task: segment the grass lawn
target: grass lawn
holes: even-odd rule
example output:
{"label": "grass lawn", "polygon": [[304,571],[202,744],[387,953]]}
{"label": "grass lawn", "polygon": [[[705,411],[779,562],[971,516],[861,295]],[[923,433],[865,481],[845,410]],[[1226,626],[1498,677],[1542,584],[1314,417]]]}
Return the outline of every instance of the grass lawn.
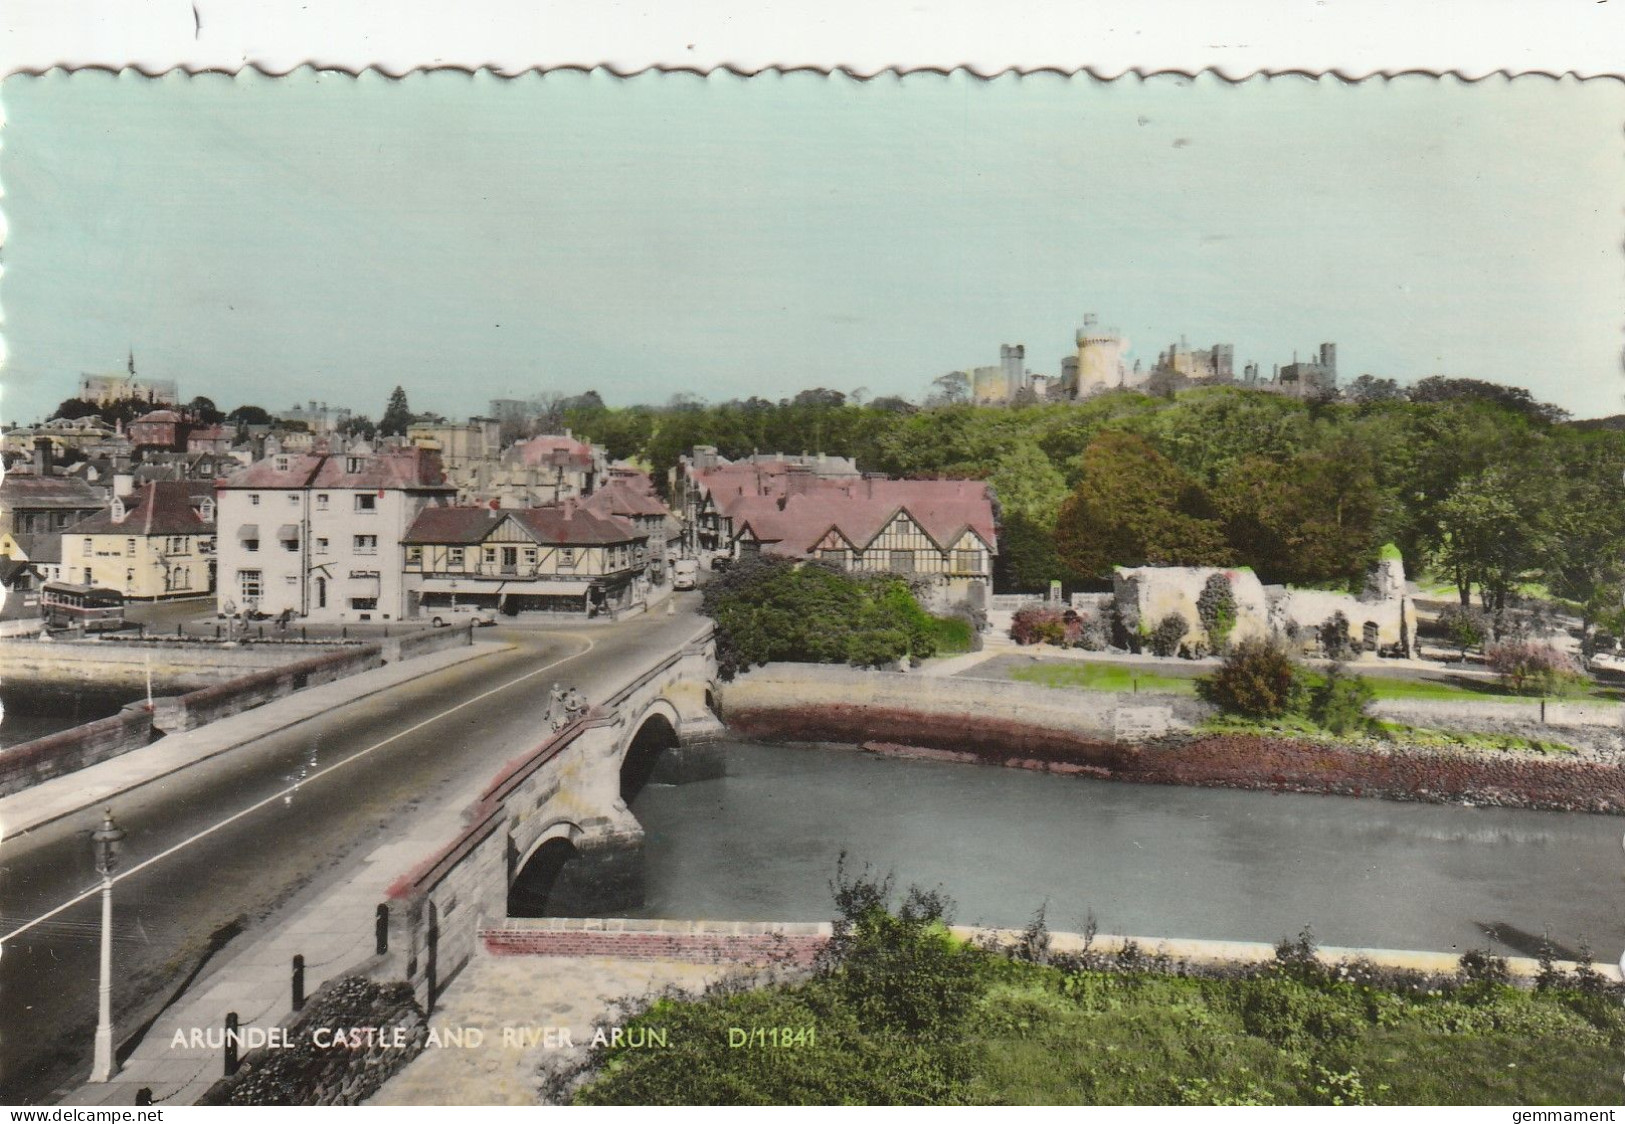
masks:
{"label": "grass lawn", "polygon": [[[1206,672],[1199,670],[1097,662],[1069,662],[1054,661],[1013,668],[1009,672],[1011,679],[1050,687],[1115,692],[1133,692],[1137,679],[1139,691],[1194,695],[1196,677]],[[1532,696],[1516,696],[1494,681],[1452,676],[1450,680],[1406,678],[1371,672],[1362,667],[1355,670],[1372,685],[1377,700],[1479,701],[1483,700],[1528,701]],[[1613,701],[1614,694],[1599,686],[1579,697],[1589,701]],[[1321,677],[1310,670],[1305,679],[1310,687],[1317,685]]]}

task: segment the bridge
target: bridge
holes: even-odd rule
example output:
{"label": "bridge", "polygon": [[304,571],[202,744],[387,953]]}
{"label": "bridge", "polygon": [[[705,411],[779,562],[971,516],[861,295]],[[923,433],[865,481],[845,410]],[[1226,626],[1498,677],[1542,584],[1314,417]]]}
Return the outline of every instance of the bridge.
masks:
{"label": "bridge", "polygon": [[673,651],[655,659],[612,695],[508,764],[465,814],[466,825],[458,836],[393,885],[380,912],[384,950],[372,973],[410,981],[427,1010],[448,981],[474,954],[480,928],[511,918],[550,916],[608,916],[643,903],[643,829],[630,810],[631,802],[647,783],[688,783],[723,775],[715,645],[709,625]]}

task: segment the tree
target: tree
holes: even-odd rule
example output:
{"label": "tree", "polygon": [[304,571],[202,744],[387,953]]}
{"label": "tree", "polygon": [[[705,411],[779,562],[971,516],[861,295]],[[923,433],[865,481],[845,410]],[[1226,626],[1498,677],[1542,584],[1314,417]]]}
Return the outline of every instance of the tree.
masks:
{"label": "tree", "polygon": [[936,378],[930,384],[931,390],[927,399],[927,406],[948,406],[961,404],[967,402],[970,396],[970,380],[964,371],[953,371]]}
{"label": "tree", "polygon": [[1351,402],[1362,405],[1403,400],[1406,395],[1394,379],[1377,378],[1369,374],[1362,374],[1347,386],[1344,393],[1346,398]]}
{"label": "tree", "polygon": [[185,408],[185,412],[199,423],[205,425],[215,425],[225,420],[225,414],[219,410],[213,400],[204,396],[196,396]]}
{"label": "tree", "polygon": [[1055,540],[1060,559],[1076,573],[1106,578],[1115,566],[1191,566],[1231,564],[1232,555],[1216,513],[1200,485],[1137,437],[1114,429],[1101,432],[1083,454],[1083,477],[1059,511]]}
{"label": "tree", "polygon": [[1518,502],[1517,486],[1510,470],[1495,466],[1459,483],[1437,510],[1436,557],[1455,584],[1462,604],[1469,604],[1472,586],[1478,584],[1482,606],[1493,618],[1507,609],[1508,598],[1524,572],[1535,567],[1540,544],[1539,514]]}
{"label": "tree", "polygon": [[378,434],[382,436],[404,436],[413,419],[406,393],[401,385],[397,385],[391,393],[383,414],[378,423]]}
{"label": "tree", "polygon": [[1355,584],[1377,556],[1380,497],[1369,453],[1351,443],[1342,442],[1326,451],[1307,451],[1293,456],[1283,464],[1252,456],[1237,463],[1214,491],[1215,501],[1226,514],[1226,534],[1234,552],[1274,582],[1310,583],[1333,581]]}
{"label": "tree", "polygon": [[353,414],[346,418],[335,427],[335,431],[341,435],[349,437],[360,437],[370,441],[377,432],[377,425],[367,415]]}
{"label": "tree", "polygon": [[1488,622],[1481,610],[1469,605],[1448,605],[1440,613],[1436,621],[1448,642],[1457,649],[1461,660],[1465,661],[1468,649],[1482,646],[1488,634]]}
{"label": "tree", "polygon": [[263,408],[253,405],[241,405],[226,415],[226,421],[238,427],[253,425],[271,425],[274,420],[271,414]]}
{"label": "tree", "polygon": [[1457,401],[1487,403],[1524,416],[1530,420],[1550,425],[1566,419],[1569,413],[1557,406],[1535,400],[1528,390],[1475,379],[1433,376],[1420,380],[1407,394],[1412,403],[1427,403]]}
{"label": "tree", "polygon": [[70,398],[61,402],[52,416],[67,420],[73,420],[100,414],[100,407],[94,402],[79,398]]}

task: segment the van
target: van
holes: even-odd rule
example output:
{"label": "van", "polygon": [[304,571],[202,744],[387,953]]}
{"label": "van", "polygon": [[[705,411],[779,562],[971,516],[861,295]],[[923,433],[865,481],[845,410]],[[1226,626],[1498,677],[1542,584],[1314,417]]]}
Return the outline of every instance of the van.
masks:
{"label": "van", "polygon": [[697,588],[699,565],[697,559],[687,558],[674,560],[672,567],[672,585],[674,590],[690,590]]}
{"label": "van", "polygon": [[431,622],[434,627],[445,627],[455,623],[470,621],[479,626],[494,626],[497,622],[496,611],[491,608],[470,603],[464,603],[440,607],[430,610]]}

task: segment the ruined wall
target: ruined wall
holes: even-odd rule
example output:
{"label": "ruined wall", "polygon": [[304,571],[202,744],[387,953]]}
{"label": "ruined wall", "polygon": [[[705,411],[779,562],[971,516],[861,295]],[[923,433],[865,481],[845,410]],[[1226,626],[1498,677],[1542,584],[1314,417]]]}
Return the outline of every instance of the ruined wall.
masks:
{"label": "ruined wall", "polygon": [[1148,633],[1170,614],[1179,613],[1189,625],[1184,642],[1202,641],[1212,648],[1202,624],[1198,606],[1201,594],[1212,575],[1223,575],[1229,580],[1236,607],[1236,622],[1228,638],[1232,642],[1268,635],[1271,627],[1268,601],[1262,584],[1252,570],[1203,567],[1118,567],[1113,577],[1115,603],[1128,619],[1139,622],[1142,632]]}

